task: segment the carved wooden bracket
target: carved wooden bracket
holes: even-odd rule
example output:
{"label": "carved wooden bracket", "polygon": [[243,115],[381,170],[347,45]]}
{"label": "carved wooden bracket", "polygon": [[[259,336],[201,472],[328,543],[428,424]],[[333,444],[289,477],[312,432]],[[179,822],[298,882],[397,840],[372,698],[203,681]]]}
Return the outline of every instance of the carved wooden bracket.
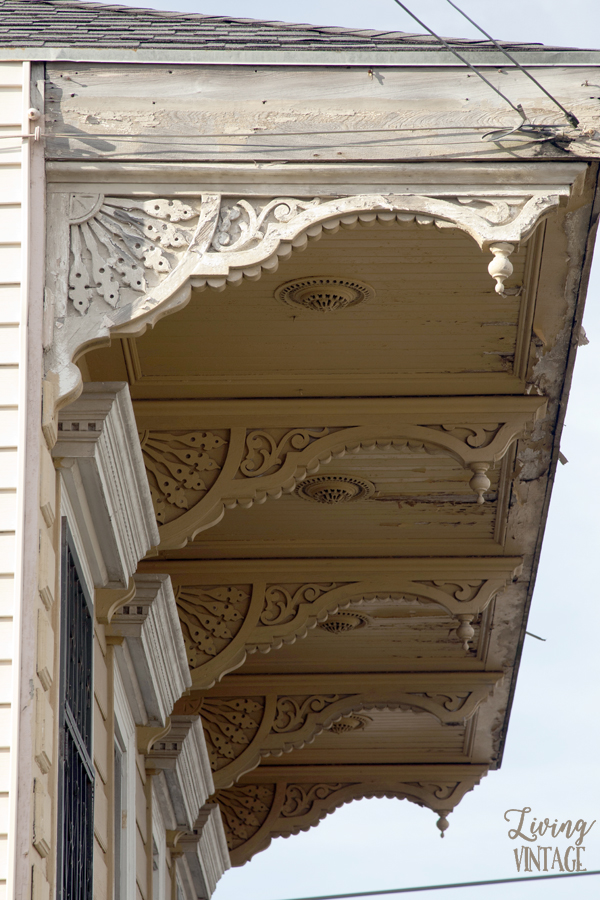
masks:
{"label": "carved wooden bracket", "polygon": [[395,674],[392,678],[379,675],[344,676],[278,676],[276,689],[265,692],[263,678],[250,676],[232,677],[206,695],[195,693],[178,701],[173,714],[188,715],[200,714],[202,720],[216,789],[227,788],[269,756],[277,756],[304,747],[330,726],[353,713],[371,709],[408,709],[432,714],[444,725],[462,725],[471,717],[503,676],[502,671],[472,674],[416,675]]}
{"label": "carved wooden bracket", "polygon": [[228,509],[247,508],[294,491],[297,485],[331,461],[362,450],[396,451],[400,455],[447,455],[472,474],[469,485],[481,504],[490,485],[487,471],[502,459],[513,442],[524,435],[545,414],[546,404],[543,397],[502,398],[502,403],[490,401],[485,414],[471,406],[469,398],[455,400],[451,411],[439,412],[439,422],[432,422],[432,414],[413,409],[410,423],[405,415],[391,412],[366,425],[364,412],[348,407],[349,426],[288,427],[287,422],[298,406],[297,416],[313,415],[318,422],[331,413],[328,401],[311,401],[310,412],[298,401],[288,401],[285,419],[274,428],[255,428],[252,421],[257,415],[251,404],[240,403],[235,412],[236,427],[230,427],[229,411],[209,415],[210,429],[173,433],[148,429],[141,434],[141,443],[159,528],[161,549],[180,549],[199,533],[217,524]]}
{"label": "carved wooden bracket", "polygon": [[333,783],[315,778],[312,782],[294,780],[292,773],[286,779],[282,772],[282,780],[268,782],[265,777],[246,776],[243,783],[217,792],[215,798],[221,809],[233,867],[241,866],[257,853],[267,848],[273,838],[307,831],[327,815],[351,800],[374,797],[405,799],[434,811],[444,817],[455,808],[466,793],[474,788],[486,773],[486,768],[482,766],[429,767],[425,766],[382,767],[386,772],[369,776],[368,767],[362,767],[362,774],[354,767],[339,767],[340,782]]}
{"label": "carved wooden bracket", "polygon": [[96,589],[94,599],[94,605],[97,619],[99,623],[109,625],[116,611],[129,602],[135,597],[136,591],[136,585],[134,579],[130,577],[127,589],[114,590],[110,589]]}
{"label": "carved wooden bracket", "polygon": [[[181,574],[172,573],[180,619],[190,666],[193,690],[208,690],[225,675],[243,664],[248,653],[269,651],[294,642],[319,623],[356,602],[384,597],[395,597],[399,605],[416,601],[437,604],[458,622],[465,617],[472,621],[519,572],[522,564],[521,558],[494,557],[473,559],[423,559],[342,561],[312,560],[266,560],[193,563],[192,574],[185,574],[186,564],[181,564]],[[160,560],[146,565],[149,570],[165,565]],[[233,584],[224,582],[225,577],[235,580]]]}
{"label": "carved wooden bracket", "polygon": [[57,407],[61,407],[76,397],[80,389],[80,375],[73,363],[87,348],[104,344],[113,336],[138,336],[164,316],[186,306],[193,288],[223,290],[227,284],[239,284],[243,278],[258,279],[262,270],[275,271],[281,259],[325,232],[377,221],[463,230],[483,249],[495,254],[490,271],[500,293],[511,270],[508,255],[531,235],[539,221],[560,203],[560,193],[529,191],[509,198],[481,197],[447,199],[407,194],[364,194],[328,200],[232,198],[210,193],[189,203],[167,198],[144,200],[72,193],[68,212],[70,232],[70,263],[67,282],[51,291],[54,307],[46,310],[54,332],[49,340],[46,371],[58,376]]}

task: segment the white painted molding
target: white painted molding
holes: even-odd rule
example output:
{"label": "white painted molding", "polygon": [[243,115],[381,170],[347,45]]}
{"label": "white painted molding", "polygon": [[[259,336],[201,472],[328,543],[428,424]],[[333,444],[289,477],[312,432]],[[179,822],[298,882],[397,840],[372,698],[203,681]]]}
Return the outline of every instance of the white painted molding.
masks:
{"label": "white painted molding", "polygon": [[90,383],[85,385],[81,397],[60,413],[58,428],[58,439],[52,453],[62,474],[90,562],[100,553],[103,565],[97,564],[93,573],[95,587],[127,587],[140,559],[159,542],[159,538],[128,387],[125,383]]}
{"label": "white painted molding", "polygon": [[231,866],[230,858],[219,805],[207,802],[201,809],[192,834],[183,836],[178,843],[178,847],[183,848],[198,900],[209,900],[220,878]]}
{"label": "white painted molding", "polygon": [[214,791],[214,784],[203,731],[199,716],[184,716],[176,715],[171,717],[171,727],[165,736],[155,743],[147,757],[148,765],[163,771],[176,821],[176,829],[189,832],[193,830],[200,810]]}
{"label": "white painted molding", "polygon": [[115,612],[106,630],[107,636],[120,636],[125,638],[124,644],[117,648],[116,656],[131,710],[137,725],[147,725],[164,727],[175,703],[191,685],[191,678],[174,595],[169,575],[139,574],[134,577],[136,587],[135,598]]}

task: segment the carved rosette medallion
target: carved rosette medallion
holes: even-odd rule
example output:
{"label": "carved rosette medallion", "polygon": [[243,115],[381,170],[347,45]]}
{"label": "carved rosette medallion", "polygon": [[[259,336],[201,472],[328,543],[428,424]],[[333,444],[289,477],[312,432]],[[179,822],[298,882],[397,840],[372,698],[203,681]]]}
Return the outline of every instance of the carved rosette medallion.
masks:
{"label": "carved rosette medallion", "polygon": [[369,480],[349,475],[317,475],[307,477],[296,489],[297,495],[308,500],[327,505],[331,505],[367,499],[375,493],[375,487]]}
{"label": "carved rosette medallion", "polygon": [[375,292],[371,286],[361,281],[327,276],[313,276],[297,280],[289,281],[279,286],[274,293],[275,299],[292,307],[323,312],[331,312],[348,308],[374,298]]}
{"label": "carved rosette medallion", "polygon": [[326,621],[319,624],[320,628],[332,634],[341,634],[356,630],[367,625],[368,621],[367,617],[357,613],[349,612],[342,612],[329,617]]}

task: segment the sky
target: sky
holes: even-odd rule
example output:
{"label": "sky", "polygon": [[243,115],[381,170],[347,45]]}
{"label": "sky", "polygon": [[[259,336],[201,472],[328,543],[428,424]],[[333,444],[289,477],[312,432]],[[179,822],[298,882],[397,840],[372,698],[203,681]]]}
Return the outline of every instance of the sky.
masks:
{"label": "sky", "polygon": [[[403,800],[367,800],[355,802],[335,812],[310,831],[288,839],[279,838],[244,867],[225,873],[212,900],[283,900],[329,894],[510,877],[517,875],[513,849],[519,842],[508,839],[504,810],[529,806],[536,818],[598,820],[586,837],[582,857],[587,870],[600,869],[599,672],[600,596],[595,562],[600,549],[599,489],[596,471],[600,430],[597,386],[600,382],[600,262],[592,270],[584,324],[591,343],[579,350],[561,449],[569,461],[557,473],[528,629],[547,640],[526,639],[502,768],[490,774],[457,806],[443,842],[435,826],[436,815]],[[600,48],[600,3],[596,0],[463,0],[458,4],[497,39],[540,42],[553,45]],[[422,30],[391,0],[301,0],[187,0],[132,2],[121,1],[122,5],[270,20],[416,32]],[[455,900],[585,900],[600,897],[600,875],[578,879],[483,887],[405,895]],[[408,4],[431,28],[446,36],[475,37],[474,29],[444,0],[408,0]]]}

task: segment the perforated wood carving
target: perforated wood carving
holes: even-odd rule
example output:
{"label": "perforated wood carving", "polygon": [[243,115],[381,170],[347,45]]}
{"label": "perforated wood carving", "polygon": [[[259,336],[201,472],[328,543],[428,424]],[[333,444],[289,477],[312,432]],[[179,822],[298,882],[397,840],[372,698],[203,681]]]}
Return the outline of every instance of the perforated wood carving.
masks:
{"label": "perforated wood carving", "polygon": [[374,778],[372,783],[358,780],[351,782],[314,782],[310,783],[286,781],[245,785],[218,791],[215,797],[222,811],[233,866],[241,866],[258,852],[266,848],[274,837],[297,834],[314,826],[329,813],[352,800],[371,797],[387,797],[407,800],[430,809],[444,819],[460,801],[464,795],[477,784],[484,773],[473,766],[474,771],[455,780],[440,780],[403,781],[399,772],[397,779]]}
{"label": "perforated wood carving", "polygon": [[[344,682],[353,690],[335,690],[336,680],[334,676],[313,677],[303,681],[302,676],[279,676],[278,683],[279,691],[271,687],[268,679],[250,679],[257,690],[252,696],[236,696],[235,691],[245,684],[244,677],[231,677],[207,695],[195,693],[178,701],[174,710],[175,715],[200,715],[204,727],[216,788],[225,788],[259,765],[261,759],[302,748],[335,723],[368,709],[414,710],[432,715],[444,725],[465,724],[485,700],[503,673],[486,673],[483,677],[447,676],[396,676],[392,679],[364,675]],[[305,693],[291,693],[288,689],[304,685]],[[323,685],[323,692],[310,692],[319,684]]]}
{"label": "perforated wood carving", "polygon": [[195,432],[180,434],[147,431],[139,436],[157,520],[161,525],[176,518],[179,510],[186,510],[195,505],[214,483],[222,466],[226,454],[227,438],[210,432]]}
{"label": "perforated wood carving", "polygon": [[250,592],[235,586],[198,587],[188,586],[177,589],[176,600],[190,667],[193,670],[203,665],[208,660],[217,656],[233,639],[240,629],[248,613],[250,602]]}
{"label": "perforated wood carving", "polygon": [[69,213],[71,266],[68,283],[51,285],[46,312],[55,329],[47,353],[46,370],[57,378],[55,402],[60,407],[80,391],[81,375],[73,362],[86,346],[100,345],[112,336],[138,336],[161,317],[184,306],[189,300],[192,287],[222,289],[245,278],[259,278],[262,270],[275,271],[280,260],[325,230],[332,232],[341,227],[353,227],[360,221],[398,222],[402,225],[461,229],[495,256],[489,268],[500,294],[512,270],[509,255],[530,236],[540,219],[559,204],[559,193],[533,191],[514,196],[508,201],[494,197],[444,199],[408,194],[364,194],[325,201],[293,198],[222,200],[219,194],[204,194],[198,204],[165,198],[142,201],[132,198],[105,198],[100,195],[72,194]]}
{"label": "perforated wood carving", "polygon": [[175,223],[192,222],[197,219],[199,212],[190,205],[177,200],[157,199],[146,201],[90,195],[74,194],[71,198],[70,218],[72,262],[69,275],[69,296],[76,311],[83,315],[95,299],[100,299],[114,309],[124,297],[145,293],[176,267],[180,255],[192,241],[194,231]]}
{"label": "perforated wood carving", "polygon": [[274,293],[274,298],[296,309],[303,309],[324,312],[330,312],[345,309],[374,298],[375,292],[371,286],[360,281],[328,276],[313,276],[286,282],[278,287]]}
{"label": "perforated wood carving", "polygon": [[[200,690],[210,689],[225,674],[242,665],[248,653],[270,651],[305,635],[309,629],[338,615],[340,610],[360,603],[360,611],[350,613],[362,622],[369,618],[364,604],[382,597],[394,597],[393,604],[431,603],[447,611],[458,630],[465,616],[471,623],[520,569],[521,560],[512,557],[474,560],[428,560],[425,566],[422,561],[405,560],[394,564],[392,568],[382,566],[379,560],[360,563],[361,576],[345,581],[317,580],[305,583],[299,579],[313,570],[324,573],[319,561],[288,562],[289,576],[298,580],[275,583],[264,582],[264,561],[246,564],[243,572],[244,580],[234,585],[212,583],[207,585],[179,584],[175,591],[194,688]],[[326,567],[335,574],[353,570],[350,563],[341,563],[336,568]],[[215,565],[215,581],[228,567]],[[424,571],[441,577],[432,580],[419,577]],[[339,630],[334,617],[334,631]],[[462,632],[456,636],[464,642]]]}
{"label": "perforated wood carving", "polygon": [[299,497],[322,504],[330,505],[367,499],[372,496],[375,491],[375,486],[368,480],[351,475],[340,475],[336,476],[324,475],[307,477],[295,490]]}
{"label": "perforated wood carving", "polygon": [[[300,484],[299,493],[322,502],[371,496],[374,487],[366,479],[345,475],[336,476],[337,484],[329,490],[318,488],[325,474],[315,477],[320,467],[349,453],[381,451],[403,454],[431,454],[448,456],[472,473],[470,486],[481,504],[490,485],[487,471],[501,460],[516,439],[527,432],[544,413],[546,405],[541,397],[517,398],[514,412],[503,413],[500,423],[436,424],[400,424],[388,419],[388,425],[339,427],[254,429],[237,426],[222,433],[229,438],[226,447],[224,440],[192,469],[182,464],[187,455],[169,456],[165,445],[173,446],[174,435],[151,432],[155,453],[150,476],[165,524],[160,527],[162,549],[181,548],[199,533],[219,522],[227,509],[246,508],[294,491]],[[183,492],[177,490],[184,475],[191,488]],[[198,431],[214,441],[213,432]],[[203,494],[198,489],[199,481],[207,487]],[[211,468],[198,471],[200,464]],[[160,482],[166,486],[159,494]],[[184,496],[189,509],[182,506]]]}

